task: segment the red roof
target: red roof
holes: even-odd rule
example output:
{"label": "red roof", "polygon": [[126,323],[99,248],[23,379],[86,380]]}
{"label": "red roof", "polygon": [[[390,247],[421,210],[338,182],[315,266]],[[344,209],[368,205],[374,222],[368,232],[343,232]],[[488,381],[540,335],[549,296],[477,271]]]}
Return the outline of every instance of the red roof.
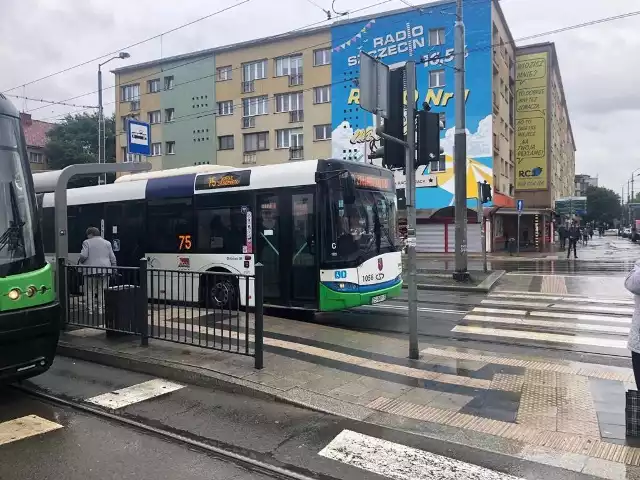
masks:
{"label": "red roof", "polygon": [[54,127],[54,124],[37,120],[32,120],[31,115],[26,113],[20,113],[21,121],[23,128],[26,142],[28,147],[35,147],[44,148],[47,141],[46,135],[48,131]]}

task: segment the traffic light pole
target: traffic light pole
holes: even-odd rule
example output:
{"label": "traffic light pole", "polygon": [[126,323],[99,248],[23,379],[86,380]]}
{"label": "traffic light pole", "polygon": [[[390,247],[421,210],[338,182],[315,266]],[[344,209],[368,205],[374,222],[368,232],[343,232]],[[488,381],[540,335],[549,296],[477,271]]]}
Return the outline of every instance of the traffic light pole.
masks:
{"label": "traffic light pole", "polygon": [[455,67],[455,90],[454,94],[455,104],[454,167],[455,189],[455,264],[454,279],[461,281],[469,280],[467,249],[467,201],[466,148],[465,95],[465,37],[462,13],[462,0],[457,0],[454,47]]}
{"label": "traffic light pole", "polygon": [[416,79],[416,66],[414,61],[406,61],[407,120],[406,174],[406,184],[405,188],[407,219],[408,243],[407,247],[408,261],[408,312],[409,334],[409,359],[419,359],[418,332],[417,298],[416,233],[416,196],[415,165],[416,139],[415,120],[416,116],[415,101]]}
{"label": "traffic light pole", "polygon": [[478,191],[478,219],[480,223],[481,231],[481,242],[482,248],[483,266],[483,270],[485,273],[488,271],[487,262],[486,235],[486,229],[484,215],[484,210],[482,201],[483,197],[482,190],[482,183],[477,181]]}

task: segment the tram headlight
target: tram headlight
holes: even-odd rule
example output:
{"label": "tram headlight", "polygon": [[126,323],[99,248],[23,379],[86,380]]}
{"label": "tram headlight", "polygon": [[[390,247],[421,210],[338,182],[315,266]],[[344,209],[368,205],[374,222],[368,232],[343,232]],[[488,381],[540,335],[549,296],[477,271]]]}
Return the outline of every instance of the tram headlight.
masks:
{"label": "tram headlight", "polygon": [[8,298],[15,301],[19,299],[21,295],[21,293],[20,289],[16,288],[12,288],[8,293]]}
{"label": "tram headlight", "polygon": [[37,292],[38,291],[36,287],[32,285],[30,286],[29,286],[26,292],[26,295],[29,297],[33,297]]}

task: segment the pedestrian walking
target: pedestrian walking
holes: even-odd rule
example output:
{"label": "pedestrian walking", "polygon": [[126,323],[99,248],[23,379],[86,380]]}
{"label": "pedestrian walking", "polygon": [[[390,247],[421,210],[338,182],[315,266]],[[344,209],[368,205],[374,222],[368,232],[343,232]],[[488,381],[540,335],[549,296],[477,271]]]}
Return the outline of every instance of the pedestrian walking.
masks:
{"label": "pedestrian walking", "polygon": [[580,230],[578,226],[574,224],[569,228],[567,232],[568,242],[569,247],[567,251],[567,260],[570,256],[572,248],[574,253],[574,258],[578,259],[577,258],[577,254],[576,247],[581,235]]}
{"label": "pedestrian walking", "polygon": [[589,236],[591,240],[593,239],[594,231],[593,226],[589,226],[588,229]]}
{"label": "pedestrian walking", "polygon": [[631,352],[632,356],[632,365],[636,384],[636,388],[640,388],[640,261],[637,261],[631,271],[626,278],[624,284],[626,289],[634,295],[634,303],[635,303],[631,326],[628,339],[628,348]]}
{"label": "pedestrian walking", "polygon": [[564,225],[560,225],[558,229],[558,234],[560,242],[560,247],[562,251],[566,248],[567,234],[567,229]]}
{"label": "pedestrian walking", "polygon": [[90,314],[103,314],[104,295],[104,291],[108,284],[108,278],[112,272],[109,267],[115,267],[117,264],[115,255],[112,246],[110,242],[101,237],[100,232],[96,227],[89,227],[86,232],[87,239],[83,241],[79,262],[84,268],[83,270],[87,308]]}
{"label": "pedestrian walking", "polygon": [[589,236],[587,227],[584,227],[582,230],[582,234],[583,246],[586,246],[588,242]]}

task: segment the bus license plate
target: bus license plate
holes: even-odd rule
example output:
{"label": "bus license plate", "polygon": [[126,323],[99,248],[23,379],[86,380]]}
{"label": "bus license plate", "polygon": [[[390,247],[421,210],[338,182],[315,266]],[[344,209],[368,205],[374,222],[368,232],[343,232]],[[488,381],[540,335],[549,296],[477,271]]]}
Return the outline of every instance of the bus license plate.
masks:
{"label": "bus license plate", "polygon": [[382,295],[375,296],[371,298],[371,304],[377,304],[382,302],[386,300],[387,296],[384,294]]}

